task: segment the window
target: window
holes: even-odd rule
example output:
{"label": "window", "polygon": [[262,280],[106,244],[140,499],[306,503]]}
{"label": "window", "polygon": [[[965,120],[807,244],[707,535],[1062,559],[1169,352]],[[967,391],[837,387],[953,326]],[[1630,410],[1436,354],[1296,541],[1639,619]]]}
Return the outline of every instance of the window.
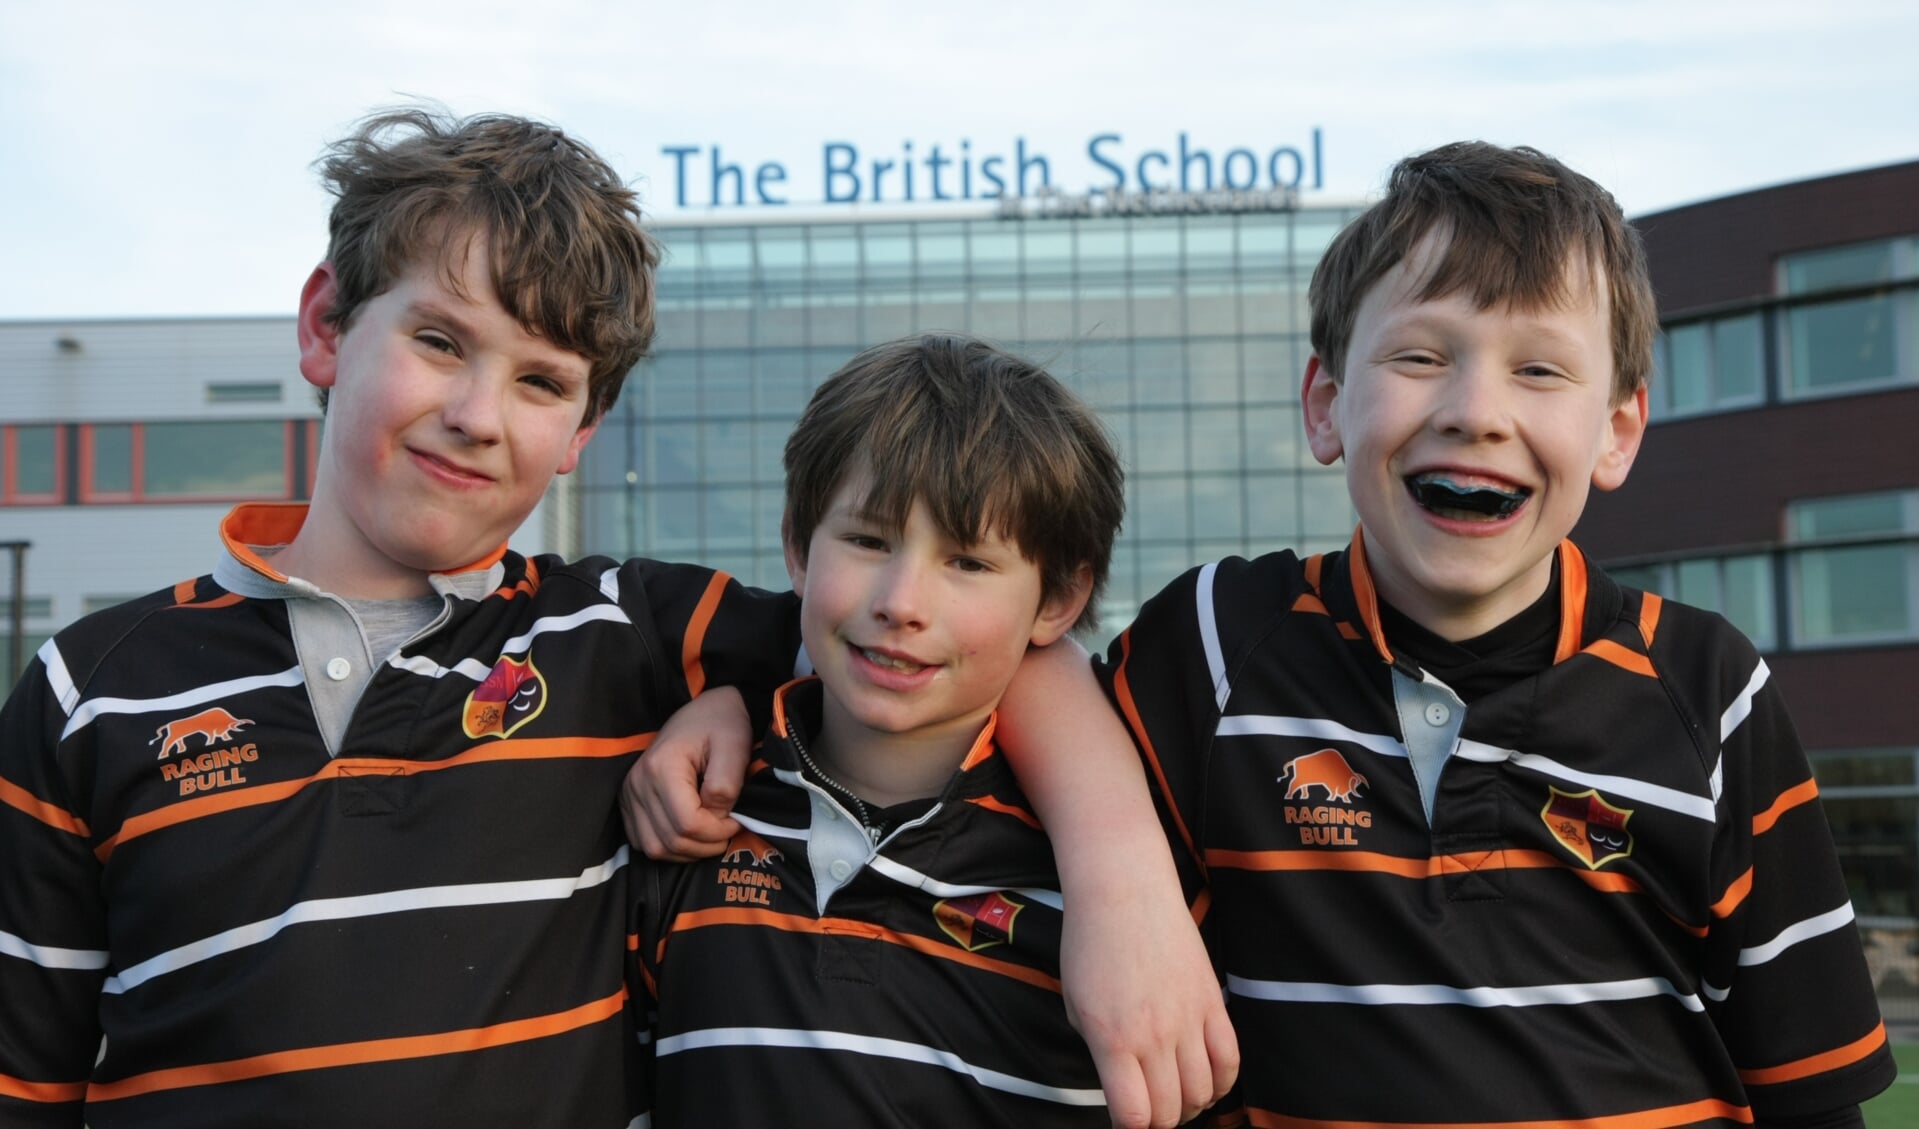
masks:
{"label": "window", "polygon": [[1762,315],[1756,312],[1669,326],[1655,343],[1655,376],[1649,393],[1655,418],[1762,403],[1766,389]]}
{"label": "window", "polygon": [[65,429],[55,424],[33,425],[12,425],[0,430],[0,501],[10,505],[47,504],[61,502],[65,480]]}
{"label": "window", "polygon": [[81,499],[91,503],[206,500],[281,499],[292,496],[293,420],[227,420],[85,425],[80,428]]}
{"label": "window", "polygon": [[276,381],[262,382],[209,382],[206,386],[206,398],[209,403],[269,402],[281,402],[283,395],[283,385]]}
{"label": "window", "polygon": [[1609,574],[1618,582],[1723,615],[1762,651],[1776,650],[1778,643],[1771,554],[1762,553],[1719,557],[1704,557],[1609,569]]}
{"label": "window", "polygon": [[[1914,380],[1919,367],[1913,356],[1919,349],[1919,288],[1908,283],[1919,276],[1919,238],[1905,238],[1782,256],[1778,266],[1779,291],[1790,298],[1839,291],[1832,299],[1793,303],[1781,310],[1779,329],[1786,394],[1799,397]],[[1861,294],[1860,287],[1876,287]]]}
{"label": "window", "polygon": [[1874,930],[1902,931],[1909,940],[1919,922],[1919,778],[1919,748],[1881,748],[1812,751],[1810,758],[1853,903],[1870,949]]}
{"label": "window", "polygon": [[1792,625],[1794,646],[1819,646],[1907,640],[1919,637],[1919,489],[1796,501],[1789,506],[1787,520]]}

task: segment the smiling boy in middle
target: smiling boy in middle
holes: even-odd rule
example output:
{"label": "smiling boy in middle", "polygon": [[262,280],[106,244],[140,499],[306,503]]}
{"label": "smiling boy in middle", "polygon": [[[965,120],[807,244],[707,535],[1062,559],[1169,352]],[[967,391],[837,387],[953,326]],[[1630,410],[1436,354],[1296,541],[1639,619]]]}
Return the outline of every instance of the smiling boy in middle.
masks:
{"label": "smiling boy in middle", "polygon": [[786,447],[788,572],[802,597],[801,636],[819,678],[786,685],[775,698],[773,726],[733,814],[743,828],[720,858],[684,866],[645,864],[636,874],[638,966],[655,1005],[655,1127],[727,1124],[1104,1126],[1108,1119],[1091,1056],[1070,1022],[1059,989],[1060,894],[1051,847],[994,742],[995,708],[1030,646],[1046,646],[1091,617],[1123,511],[1122,470],[1096,416],[1044,371],[972,338],[929,336],[882,345],[857,357],[820,388]]}

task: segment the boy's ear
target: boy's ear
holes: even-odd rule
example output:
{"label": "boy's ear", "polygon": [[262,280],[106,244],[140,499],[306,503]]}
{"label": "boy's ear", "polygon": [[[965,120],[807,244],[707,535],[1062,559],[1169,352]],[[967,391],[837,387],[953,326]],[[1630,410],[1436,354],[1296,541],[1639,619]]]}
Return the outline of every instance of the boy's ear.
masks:
{"label": "boy's ear", "polygon": [[336,379],[340,331],[330,323],[327,316],[333,308],[337,292],[334,268],[329,260],[314,267],[302,290],[297,317],[297,329],[300,352],[300,371],[307,382],[318,388],[331,388]]}
{"label": "boy's ear", "polygon": [[1301,390],[1302,417],[1310,450],[1319,463],[1330,466],[1342,456],[1343,450],[1335,409],[1340,391],[1340,386],[1315,352],[1308,360]]}
{"label": "boy's ear", "polygon": [[1054,642],[1071,630],[1083,611],[1093,589],[1093,572],[1089,565],[1081,564],[1074,572],[1067,590],[1042,600],[1030,640],[1033,645],[1046,646]]}
{"label": "boy's ear", "polygon": [[585,424],[578,428],[571,440],[567,451],[554,472],[558,475],[568,474],[577,466],[585,445],[598,428],[600,421],[596,419],[593,423]]}
{"label": "boy's ear", "polygon": [[1612,409],[1607,421],[1607,430],[1592,476],[1592,487],[1601,491],[1612,491],[1624,483],[1643,439],[1648,417],[1648,392],[1643,385],[1631,396]]}
{"label": "boy's ear", "polygon": [[795,544],[792,533],[791,515],[783,515],[781,525],[781,535],[786,565],[793,591],[803,596],[805,589],[806,563],[804,555]]}

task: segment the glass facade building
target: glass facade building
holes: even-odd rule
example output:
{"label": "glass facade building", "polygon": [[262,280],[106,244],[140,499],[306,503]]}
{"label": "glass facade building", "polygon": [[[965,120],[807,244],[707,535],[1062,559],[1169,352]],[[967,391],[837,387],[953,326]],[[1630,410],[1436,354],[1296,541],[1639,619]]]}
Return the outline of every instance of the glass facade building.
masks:
{"label": "glass facade building", "polygon": [[1289,211],[1054,219],[978,215],[837,222],[686,224],[659,229],[668,254],[659,276],[660,338],[590,445],[575,484],[581,549],[610,555],[699,560],[766,587],[786,586],[779,536],[783,443],[813,388],[863,347],[921,331],[965,331],[1003,344],[1043,363],[1102,413],[1129,471],[1126,526],[1115,555],[1106,606],[1107,626],[1124,626],[1140,602],[1195,562],[1289,546],[1315,550],[1344,545],[1355,523],[1338,468],[1321,468],[1305,448],[1296,399],[1308,345],[1306,289],[1317,259],[1356,208],[1312,207]]}

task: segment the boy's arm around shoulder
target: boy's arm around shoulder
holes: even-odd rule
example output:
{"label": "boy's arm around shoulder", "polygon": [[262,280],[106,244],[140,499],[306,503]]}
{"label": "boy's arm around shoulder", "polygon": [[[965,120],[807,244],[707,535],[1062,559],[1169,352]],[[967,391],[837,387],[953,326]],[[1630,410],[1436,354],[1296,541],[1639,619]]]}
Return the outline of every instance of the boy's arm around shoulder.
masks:
{"label": "boy's arm around shoulder", "polygon": [[1029,799],[1052,839],[1065,902],[1061,958],[1067,1008],[1093,1054],[1115,1126],[1170,1126],[1189,1118],[1224,1095],[1238,1074],[1238,1050],[1212,968],[1187,907],[1132,744],[1098,688],[1084,651],[1070,639],[1030,652],[1001,705],[1001,742]]}
{"label": "boy's arm around shoulder", "polygon": [[1702,980],[1723,1039],[1740,1072],[1757,1124],[1789,1124],[1844,1112],[1888,1086],[1897,1073],[1867,969],[1847,887],[1809,763],[1769,668],[1746,640],[1718,617],[1674,606],[1660,629],[1673,643],[1705,648],[1704,664],[1681,676],[1683,694],[1699,693],[1702,726],[1716,726],[1719,830],[1711,867],[1713,891],[1724,893],[1712,910]]}
{"label": "boy's arm around shoulder", "polygon": [[669,708],[679,706],[626,778],[621,805],[630,840],[653,858],[686,859],[715,856],[737,828],[728,814],[744,778],[754,738],[767,727],[773,692],[794,676],[799,644],[797,595],[745,587],[726,574],[697,566],[634,560],[608,571],[620,599],[648,651],[646,673]]}
{"label": "boy's arm around shoulder", "polygon": [[[50,676],[46,662],[35,657],[0,711],[0,1126],[81,1126],[82,1104],[100,1041],[98,1003],[107,964],[106,906],[85,809],[59,759],[59,745],[71,702]],[[43,652],[60,662],[51,643]]]}

